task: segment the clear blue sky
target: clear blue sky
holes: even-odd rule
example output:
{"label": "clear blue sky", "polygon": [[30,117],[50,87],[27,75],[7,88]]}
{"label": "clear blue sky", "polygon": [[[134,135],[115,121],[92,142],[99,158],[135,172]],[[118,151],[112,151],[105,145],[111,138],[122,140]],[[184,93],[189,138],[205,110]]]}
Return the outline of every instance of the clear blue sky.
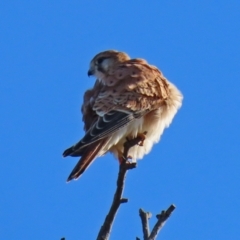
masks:
{"label": "clear blue sky", "polygon": [[178,86],[184,95],[183,105],[169,129],[165,131],[160,143],[153,148],[152,152],[139,162],[137,169],[129,172],[124,196],[129,198],[129,203],[122,205],[114,225],[111,239],[118,240],[142,237],[142,233],[138,211],[140,207],[155,214],[166,208],[173,202],[178,207],[161,232],[159,239],[193,240],[212,239],[239,239],[240,233],[239,220],[240,198],[240,113],[239,109],[240,101],[240,2],[236,0],[222,1],[99,1],[19,1],[0,1],[0,70],[1,112],[0,123],[1,129],[0,194],[0,239],[59,239],[64,236],[68,240],[95,238],[107,212],[113,196],[118,168],[118,162],[110,155],[98,159],[79,180],[66,184],[66,179],[76,162],[76,158],[62,159],[63,150],[79,140],[83,133],[80,110],[84,91],[93,85],[95,79],[87,77],[89,62],[96,53],[108,49],[115,49],[125,51],[132,57],[142,57],[160,68],[166,77]]}

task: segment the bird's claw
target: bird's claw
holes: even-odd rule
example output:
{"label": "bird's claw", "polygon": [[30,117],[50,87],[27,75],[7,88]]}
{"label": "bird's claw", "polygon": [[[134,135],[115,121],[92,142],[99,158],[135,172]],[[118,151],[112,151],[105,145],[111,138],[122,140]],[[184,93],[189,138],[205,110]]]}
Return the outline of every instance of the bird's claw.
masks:
{"label": "bird's claw", "polygon": [[146,136],[147,132],[145,131],[144,133],[140,133],[136,136],[141,139],[140,140],[138,143],[139,146],[143,146],[144,145],[144,141],[146,138]]}

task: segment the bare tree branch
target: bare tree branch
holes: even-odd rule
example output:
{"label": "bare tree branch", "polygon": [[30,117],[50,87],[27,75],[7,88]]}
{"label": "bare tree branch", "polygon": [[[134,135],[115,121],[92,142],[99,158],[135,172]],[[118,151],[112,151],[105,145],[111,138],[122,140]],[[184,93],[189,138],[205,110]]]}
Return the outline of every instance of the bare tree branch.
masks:
{"label": "bare tree branch", "polygon": [[142,223],[142,227],[144,240],[148,240],[149,234],[150,236],[149,226],[148,219],[150,219],[152,215],[150,212],[146,212],[142,209],[139,209],[139,213]]}
{"label": "bare tree branch", "polygon": [[[136,163],[132,163],[128,162],[128,159],[131,158],[128,154],[130,148],[136,145],[142,146],[147,132],[144,133],[131,140],[127,139],[127,140],[124,144],[124,150],[121,165],[120,163],[117,182],[117,188],[115,192],[112,204],[103,224],[97,236],[97,240],[109,240],[110,234],[115,217],[118,210],[121,204],[128,202],[128,199],[122,197],[125,181],[127,171],[131,169],[136,168]],[[142,209],[139,210],[139,214],[141,219],[143,232],[144,240],[155,240],[159,232],[162,228],[169,217],[176,207],[172,204],[167,210],[162,212],[156,216],[158,220],[150,233],[148,220],[152,216],[150,212],[146,212]],[[137,236],[136,240],[141,240]],[[65,238],[61,238],[61,240],[65,240]]]}
{"label": "bare tree branch", "polygon": [[109,211],[101,228],[97,237],[97,240],[108,240],[109,238],[113,222],[116,215],[118,209],[122,203],[125,203],[129,200],[125,198],[122,198],[122,194],[124,189],[124,185],[127,171],[136,167],[136,163],[130,163],[126,160],[128,160],[128,153],[131,147],[142,144],[144,140],[144,136],[142,136],[146,134],[145,132],[143,135],[130,140],[129,139],[124,143],[124,147],[123,160],[119,167],[119,170],[117,182],[117,187],[116,191],[114,195],[113,201]]}
{"label": "bare tree branch", "polygon": [[139,210],[139,214],[142,222],[142,226],[143,232],[144,240],[155,240],[159,232],[162,228],[164,225],[166,221],[170,216],[173,211],[174,211],[176,207],[172,204],[166,211],[162,211],[161,214],[159,214],[156,216],[158,220],[154,227],[153,228],[151,234],[149,234],[149,230],[148,219],[151,218],[151,213],[143,211],[142,209]]}
{"label": "bare tree branch", "polygon": [[136,164],[128,164],[124,162],[120,165],[119,170],[118,178],[117,183],[117,188],[114,197],[113,201],[108,214],[105,219],[103,226],[102,226],[98,235],[97,240],[108,240],[110,235],[111,228],[118,209],[120,205],[120,204],[125,203],[129,200],[125,198],[122,198],[122,195],[124,187],[124,183],[127,170],[131,169],[136,167]]}
{"label": "bare tree branch", "polygon": [[149,240],[153,240],[156,239],[157,236],[159,232],[162,228],[164,225],[166,221],[170,216],[171,214],[175,209],[176,208],[175,205],[172,204],[166,211],[162,211],[161,214],[159,214],[156,216],[158,220],[154,227],[153,228],[153,229],[150,235]]}

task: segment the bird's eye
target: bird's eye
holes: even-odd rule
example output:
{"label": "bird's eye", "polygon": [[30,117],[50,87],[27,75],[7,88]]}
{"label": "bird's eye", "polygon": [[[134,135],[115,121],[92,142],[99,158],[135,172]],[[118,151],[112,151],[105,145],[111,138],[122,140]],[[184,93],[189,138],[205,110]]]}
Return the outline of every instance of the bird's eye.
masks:
{"label": "bird's eye", "polygon": [[102,57],[97,60],[97,64],[101,64],[106,58]]}

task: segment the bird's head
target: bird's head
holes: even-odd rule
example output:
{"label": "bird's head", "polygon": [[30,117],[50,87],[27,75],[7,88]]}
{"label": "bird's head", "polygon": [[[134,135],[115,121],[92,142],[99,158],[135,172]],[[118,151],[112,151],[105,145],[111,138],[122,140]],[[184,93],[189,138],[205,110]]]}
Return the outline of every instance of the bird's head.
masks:
{"label": "bird's head", "polygon": [[90,63],[90,67],[88,72],[88,76],[94,75],[95,76],[99,79],[101,79],[102,74],[108,74],[108,72],[115,64],[123,62],[130,59],[130,58],[127,54],[123,52],[119,52],[114,50],[109,50],[107,51],[101,52],[94,57],[91,61]]}

